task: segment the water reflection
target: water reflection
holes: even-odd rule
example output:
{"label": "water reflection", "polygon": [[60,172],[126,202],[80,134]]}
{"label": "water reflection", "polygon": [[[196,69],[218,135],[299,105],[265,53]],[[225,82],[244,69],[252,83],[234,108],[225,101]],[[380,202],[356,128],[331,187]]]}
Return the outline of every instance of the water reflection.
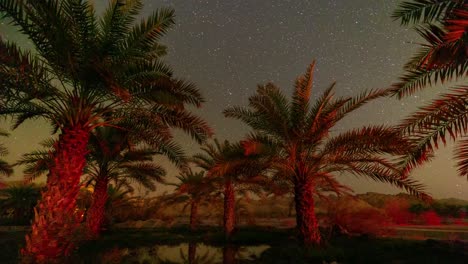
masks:
{"label": "water reflection", "polygon": [[270,247],[266,245],[254,246],[247,246],[227,245],[221,248],[202,244],[190,243],[184,243],[179,245],[157,245],[149,247],[142,247],[133,249],[125,248],[114,248],[100,255],[97,259],[100,259],[95,263],[103,263],[107,264],[116,263],[130,263],[153,264],[171,264],[175,263],[190,264],[213,264],[217,263],[230,264],[236,263],[240,260],[251,260],[259,257],[262,252]]}

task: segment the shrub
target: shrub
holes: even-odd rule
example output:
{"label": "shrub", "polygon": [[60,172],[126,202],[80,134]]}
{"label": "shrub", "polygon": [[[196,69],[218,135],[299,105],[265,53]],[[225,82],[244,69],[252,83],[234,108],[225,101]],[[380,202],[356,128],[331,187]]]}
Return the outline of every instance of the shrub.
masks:
{"label": "shrub", "polygon": [[384,206],[384,210],[387,216],[391,219],[393,223],[400,225],[403,225],[413,223],[413,222],[415,218],[415,214],[411,213],[409,210],[410,206],[408,201],[404,199],[400,199],[396,198],[398,199],[393,199],[388,201]]}
{"label": "shrub", "polygon": [[424,223],[427,225],[440,225],[441,223],[441,218],[435,211],[431,210],[429,211],[427,211],[421,214],[422,218],[424,219]]}
{"label": "shrub", "polygon": [[390,232],[389,227],[392,223],[381,210],[373,207],[361,200],[350,197],[343,197],[327,202],[327,211],[324,217],[322,224],[332,232],[337,232],[348,235],[361,235],[380,236],[388,234]]}

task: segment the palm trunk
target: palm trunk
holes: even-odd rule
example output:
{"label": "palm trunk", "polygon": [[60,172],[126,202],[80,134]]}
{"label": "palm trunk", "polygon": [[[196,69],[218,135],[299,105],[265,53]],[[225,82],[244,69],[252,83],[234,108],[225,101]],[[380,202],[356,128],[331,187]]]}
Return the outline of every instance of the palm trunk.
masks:
{"label": "palm trunk", "polygon": [[196,229],[197,228],[198,212],[198,201],[195,200],[191,202],[191,206],[190,221],[190,228],[192,231]]}
{"label": "palm trunk", "polygon": [[195,264],[196,252],[197,247],[196,243],[190,242],[189,241],[188,256],[188,263],[191,264]]}
{"label": "palm trunk", "polygon": [[228,238],[232,235],[234,229],[235,223],[235,203],[234,188],[231,180],[227,180],[225,184],[224,197],[224,225],[225,237]]}
{"label": "palm trunk", "polygon": [[104,221],[105,210],[105,206],[108,199],[108,179],[105,175],[97,178],[93,194],[93,197],[91,205],[87,213],[86,218],[87,225],[90,238],[97,238],[100,234],[101,229]]}
{"label": "palm trunk", "polygon": [[310,182],[307,181],[303,182],[295,182],[295,197],[296,219],[297,227],[299,235],[299,241],[307,246],[320,244],[321,240],[318,224],[315,213],[315,208],[313,194],[313,186]]}
{"label": "palm trunk", "polygon": [[57,262],[61,258],[70,254],[74,248],[73,242],[76,238],[76,232],[82,219],[82,213],[76,211],[76,202],[80,187],[79,182],[86,162],[87,146],[89,135],[89,130],[83,126],[77,125],[73,127],[65,128],[60,136],[53,155],[53,161],[49,169],[47,188],[42,193],[42,197],[35,209],[35,217],[32,224],[32,232],[26,236],[26,245],[21,251],[24,262],[44,263]]}

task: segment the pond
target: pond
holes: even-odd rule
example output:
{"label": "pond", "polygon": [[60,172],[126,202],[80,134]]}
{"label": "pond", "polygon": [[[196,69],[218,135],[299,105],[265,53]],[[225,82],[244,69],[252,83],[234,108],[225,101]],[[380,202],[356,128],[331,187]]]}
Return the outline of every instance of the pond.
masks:
{"label": "pond", "polygon": [[[178,263],[202,264],[217,263],[229,264],[286,263],[390,263],[467,263],[468,255],[468,243],[463,241],[421,240],[413,240],[386,238],[358,237],[337,236],[329,240],[323,245],[310,248],[306,248],[298,244],[292,230],[262,229],[240,229],[229,242],[225,241],[223,234],[220,230],[208,228],[194,232],[181,228],[171,229],[119,230],[105,233],[100,239],[83,243],[70,259],[64,262],[68,264],[119,263],[171,264]],[[24,238],[25,232],[0,232],[0,264],[19,263],[19,250],[24,244]]]}
{"label": "pond", "polygon": [[182,243],[177,245],[158,245],[143,247],[132,248],[124,247],[115,247],[95,255],[82,256],[73,258],[72,262],[77,263],[140,263],[151,264],[155,263],[166,264],[172,263],[205,264],[212,264],[217,263],[230,264],[244,262],[251,262],[260,257],[261,253],[271,247],[267,245],[246,246],[228,245],[221,247],[212,246],[201,243]]}

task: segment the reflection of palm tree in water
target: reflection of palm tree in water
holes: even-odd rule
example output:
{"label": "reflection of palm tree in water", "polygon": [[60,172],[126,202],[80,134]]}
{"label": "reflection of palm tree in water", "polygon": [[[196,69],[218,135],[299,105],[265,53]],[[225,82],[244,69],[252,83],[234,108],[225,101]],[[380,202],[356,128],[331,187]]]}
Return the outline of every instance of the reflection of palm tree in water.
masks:
{"label": "reflection of palm tree in water", "polygon": [[190,242],[188,248],[188,263],[191,264],[195,264],[196,248],[197,247],[196,243]]}
{"label": "reflection of palm tree in water", "polygon": [[203,254],[197,254],[197,243],[193,242],[189,242],[188,247],[188,253],[189,254],[185,255],[181,248],[180,253],[180,255],[183,261],[182,263],[187,264],[212,264],[217,263],[216,260],[216,254],[215,252],[214,254],[212,250],[205,251],[207,252]]}
{"label": "reflection of palm tree in water", "polygon": [[237,263],[236,260],[236,255],[238,252],[238,246],[230,244],[226,244],[223,249],[223,264],[232,264]]}

